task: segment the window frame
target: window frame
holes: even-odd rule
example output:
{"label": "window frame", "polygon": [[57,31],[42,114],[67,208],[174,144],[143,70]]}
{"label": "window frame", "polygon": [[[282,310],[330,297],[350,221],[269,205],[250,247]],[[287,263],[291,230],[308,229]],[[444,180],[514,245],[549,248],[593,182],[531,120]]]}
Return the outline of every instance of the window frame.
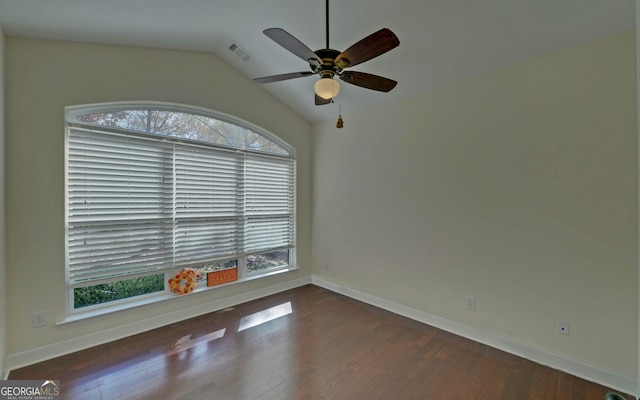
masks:
{"label": "window frame", "polygon": [[[69,150],[69,138],[71,130],[75,127],[82,127],[130,136],[141,136],[161,141],[171,141],[208,147],[293,160],[293,208],[292,212],[293,220],[292,226],[293,244],[287,249],[289,263],[254,272],[247,270],[247,258],[251,254],[245,254],[237,257],[238,280],[224,284],[208,287],[205,282],[199,282],[192,293],[196,293],[297,269],[296,256],[297,227],[296,216],[297,171],[295,149],[276,135],[254,124],[231,115],[201,107],[172,103],[149,101],[129,101],[69,106],[65,108],[65,253],[65,279],[68,291],[67,315],[71,317],[85,315],[102,314],[178,297],[169,291],[167,280],[177,269],[165,271],[152,271],[145,275],[164,273],[164,290],[117,300],[76,308],[74,302],[74,287],[91,286],[100,282],[91,281],[84,285],[72,285],[69,275]],[[89,114],[114,112],[135,109],[146,109],[199,115],[241,127],[265,138],[284,150],[286,154],[250,149],[242,149],[218,143],[210,143],[154,133],[146,134],[136,131],[75,121],[77,116]],[[112,282],[130,279],[136,277],[132,275],[107,280]],[[253,254],[273,253],[273,249]]]}

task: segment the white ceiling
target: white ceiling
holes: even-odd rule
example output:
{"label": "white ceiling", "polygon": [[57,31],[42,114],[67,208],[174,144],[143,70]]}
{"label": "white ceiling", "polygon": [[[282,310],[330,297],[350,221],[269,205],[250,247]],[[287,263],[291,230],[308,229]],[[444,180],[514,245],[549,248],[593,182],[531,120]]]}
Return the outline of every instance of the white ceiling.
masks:
{"label": "white ceiling", "polygon": [[[261,85],[266,90],[313,123],[336,118],[341,103],[343,115],[365,108],[400,98],[485,71],[522,61],[635,28],[635,0],[331,0],[330,5],[330,47],[342,51],[362,38],[384,27],[391,29],[400,39],[400,46],[379,57],[357,66],[353,70],[381,75],[398,81],[398,86],[390,93],[379,93],[344,83],[333,105],[315,106],[313,99],[315,76]],[[0,0],[0,25],[7,36],[21,36],[199,51],[215,53],[250,78],[308,70],[308,64],[290,53],[261,33],[265,28],[282,27],[313,50],[325,48],[325,1],[318,0]],[[228,49],[233,40],[254,57],[245,63]]]}

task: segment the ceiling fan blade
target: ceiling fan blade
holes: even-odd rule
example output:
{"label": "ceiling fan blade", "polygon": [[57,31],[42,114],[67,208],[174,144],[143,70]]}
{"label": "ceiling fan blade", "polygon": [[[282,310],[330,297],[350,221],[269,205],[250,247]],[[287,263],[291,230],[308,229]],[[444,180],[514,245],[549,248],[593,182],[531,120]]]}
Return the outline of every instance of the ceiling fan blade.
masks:
{"label": "ceiling fan blade", "polygon": [[346,71],[341,74],[340,79],[346,82],[365,88],[384,92],[388,92],[394,88],[397,84],[396,81],[383,77],[371,74],[353,71]]}
{"label": "ceiling fan blade", "polygon": [[396,47],[400,44],[399,40],[395,34],[387,28],[383,28],[359,41],[340,54],[335,60],[335,64],[343,68],[351,67],[376,57]]}
{"label": "ceiling fan blade", "polygon": [[323,105],[331,103],[332,99],[325,99],[315,94],[315,105]]}
{"label": "ceiling fan blade", "polygon": [[317,60],[321,64],[322,62],[318,56],[310,49],[296,38],[281,28],[270,28],[263,31],[264,34],[283,47],[300,58],[306,61],[312,60]]}
{"label": "ceiling fan blade", "polygon": [[308,71],[301,71],[303,72],[298,72],[282,74],[264,77],[258,78],[253,79],[254,82],[261,84],[274,82],[286,80],[313,75],[314,75],[314,72]]}

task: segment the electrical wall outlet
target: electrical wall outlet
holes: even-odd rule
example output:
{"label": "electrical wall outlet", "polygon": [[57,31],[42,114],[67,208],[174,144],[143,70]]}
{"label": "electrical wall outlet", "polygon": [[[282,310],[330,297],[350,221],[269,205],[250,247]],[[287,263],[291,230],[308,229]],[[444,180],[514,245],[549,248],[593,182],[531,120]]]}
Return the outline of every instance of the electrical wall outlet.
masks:
{"label": "electrical wall outlet", "polygon": [[32,326],[35,327],[39,327],[47,325],[47,319],[46,312],[44,311],[37,311],[39,312],[34,312],[32,315]]}
{"label": "electrical wall outlet", "polygon": [[557,332],[563,334],[568,335],[569,333],[569,322],[565,320],[558,319],[557,324]]}
{"label": "electrical wall outlet", "polygon": [[467,296],[466,299],[466,307],[468,310],[475,311],[476,309],[476,298],[471,296]]}

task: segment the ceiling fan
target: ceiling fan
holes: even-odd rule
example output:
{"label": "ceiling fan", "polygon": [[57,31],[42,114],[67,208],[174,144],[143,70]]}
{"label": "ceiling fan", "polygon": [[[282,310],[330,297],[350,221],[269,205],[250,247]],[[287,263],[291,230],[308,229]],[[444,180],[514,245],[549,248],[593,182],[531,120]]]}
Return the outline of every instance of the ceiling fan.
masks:
{"label": "ceiling fan", "polygon": [[336,76],[345,82],[369,89],[385,92],[389,92],[397,85],[396,81],[383,77],[362,72],[352,71],[346,71],[345,69],[372,59],[400,45],[399,39],[391,30],[384,28],[362,39],[343,52],[335,50],[329,48],[329,0],[326,0],[326,49],[312,51],[300,41],[281,28],[272,28],[264,30],[264,34],[289,51],[309,63],[310,71],[295,72],[253,79],[257,84],[269,83],[313,75],[319,75],[320,79],[314,84],[315,98],[315,105],[329,104],[338,93],[341,85],[333,78]]}

